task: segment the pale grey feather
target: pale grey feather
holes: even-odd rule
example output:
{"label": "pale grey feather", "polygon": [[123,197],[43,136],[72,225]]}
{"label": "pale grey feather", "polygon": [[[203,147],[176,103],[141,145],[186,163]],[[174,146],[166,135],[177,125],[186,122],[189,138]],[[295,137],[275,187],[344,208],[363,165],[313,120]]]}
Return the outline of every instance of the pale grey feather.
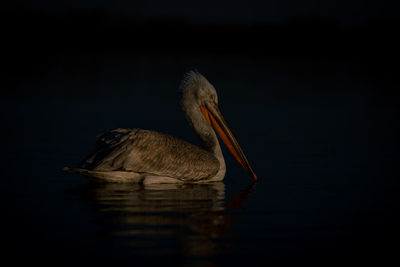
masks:
{"label": "pale grey feather", "polygon": [[195,180],[206,179],[215,175],[220,168],[220,164],[216,157],[209,152],[187,142],[166,134],[153,131],[138,129],[123,129],[119,128],[107,132],[100,136],[95,151],[85,161],[82,165],[82,168],[98,171],[129,171],[141,173],[147,173],[162,176],[174,177],[183,180]]}

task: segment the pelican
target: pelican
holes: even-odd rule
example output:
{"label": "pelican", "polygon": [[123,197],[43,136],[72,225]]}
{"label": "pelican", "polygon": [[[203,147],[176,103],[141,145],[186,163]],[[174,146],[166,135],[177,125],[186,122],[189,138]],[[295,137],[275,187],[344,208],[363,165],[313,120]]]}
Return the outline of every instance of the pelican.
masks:
{"label": "pelican", "polygon": [[203,144],[202,148],[167,134],[141,129],[115,129],[105,133],[100,136],[95,149],[83,162],[79,168],[64,168],[64,170],[97,179],[114,182],[136,182],[146,184],[190,182],[194,183],[222,181],[226,172],[226,165],[216,133],[218,133],[220,137],[239,164],[257,181],[256,176],[232,132],[229,128],[218,106],[218,97],[214,86],[201,74],[197,71],[191,71],[185,74],[180,86],[182,94],[181,105],[189,123],[201,139]]}

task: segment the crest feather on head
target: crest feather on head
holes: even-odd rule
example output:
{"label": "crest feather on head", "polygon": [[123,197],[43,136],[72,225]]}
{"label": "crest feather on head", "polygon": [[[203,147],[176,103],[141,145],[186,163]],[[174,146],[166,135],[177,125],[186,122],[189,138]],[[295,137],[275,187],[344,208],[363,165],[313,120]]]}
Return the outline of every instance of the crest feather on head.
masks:
{"label": "crest feather on head", "polygon": [[195,86],[205,86],[209,85],[209,83],[207,79],[199,72],[196,70],[191,70],[185,74],[180,86],[180,90],[184,93],[187,90],[194,87]]}

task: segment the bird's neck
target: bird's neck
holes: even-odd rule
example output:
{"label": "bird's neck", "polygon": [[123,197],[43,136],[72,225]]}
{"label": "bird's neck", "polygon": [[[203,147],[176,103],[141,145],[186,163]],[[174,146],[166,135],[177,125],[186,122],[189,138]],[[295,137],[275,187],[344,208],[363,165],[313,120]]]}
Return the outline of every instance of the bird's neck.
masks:
{"label": "bird's neck", "polygon": [[212,180],[222,180],[224,176],[226,171],[226,167],[225,162],[219,142],[216,133],[208,123],[204,117],[201,113],[199,105],[186,105],[183,102],[183,109],[189,122],[202,141],[203,145],[203,148],[211,153],[216,157],[220,164],[220,168],[218,173]]}

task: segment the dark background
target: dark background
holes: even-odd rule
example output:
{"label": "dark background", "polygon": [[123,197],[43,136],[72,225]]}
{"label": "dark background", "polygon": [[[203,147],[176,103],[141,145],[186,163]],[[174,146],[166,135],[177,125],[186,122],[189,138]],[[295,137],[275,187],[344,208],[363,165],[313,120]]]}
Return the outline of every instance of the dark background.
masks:
{"label": "dark background", "polygon": [[82,60],[91,62],[101,68],[102,58],[107,55],[158,54],[174,55],[191,54],[201,55],[208,54],[235,56],[246,56],[254,58],[302,60],[345,60],[362,64],[369,75],[390,76],[396,74],[398,55],[398,5],[390,1],[330,1],[324,2],[309,0],[304,2],[290,1],[251,1],[243,3],[226,1],[204,1],[191,3],[184,1],[151,1],[147,3],[118,1],[63,1],[42,1],[27,3],[21,0],[3,4],[1,8],[2,42],[2,80],[6,87],[11,87],[30,77],[36,78],[56,65],[64,66]]}
{"label": "dark background", "polygon": [[[35,262],[106,263],[171,263],[175,265],[230,265],[255,261],[273,265],[305,263],[311,265],[385,263],[398,262],[399,146],[399,6],[391,1],[292,1],[154,1],[39,1],[32,2],[16,1],[0,5],[1,44],[0,57],[2,176],[3,236],[8,249],[5,254],[13,259]],[[110,128],[136,127],[166,132],[194,143],[198,141],[186,123],[178,105],[178,86],[183,73],[196,68],[214,84],[219,94],[221,108],[260,179],[254,191],[243,190],[251,181],[224,148],[228,171],[225,181],[226,189],[222,212],[204,216],[204,210],[186,210],[180,201],[162,216],[189,218],[187,223],[172,225],[174,235],[165,237],[157,234],[113,236],[117,230],[147,230],[155,225],[132,226],[124,219],[157,213],[147,201],[154,197],[149,191],[132,187],[111,187],[90,184],[82,177],[61,172],[62,167],[77,164],[93,147],[96,135]],[[222,247],[223,253],[188,256],[185,247],[193,224],[211,227],[204,230],[213,233],[212,244]],[[140,202],[150,209],[139,212],[117,208],[131,205],[138,189]],[[247,195],[245,207],[230,208],[230,202],[245,191]],[[213,230],[213,221],[231,224],[228,236]],[[156,247],[171,247],[172,253],[152,255]],[[177,198],[182,191],[164,195],[157,191],[166,201]],[[111,204],[97,195],[110,194],[115,201]],[[125,243],[139,241],[134,250]],[[176,245],[176,234],[180,237],[182,245]],[[198,200],[189,203],[191,208],[199,204]]]}
{"label": "dark background", "polygon": [[398,56],[398,5],[387,1],[330,1],[324,2],[309,0],[304,2],[290,1],[250,1],[245,3],[225,1],[204,1],[191,3],[184,1],[152,1],[143,3],[135,1],[131,2],[119,1],[56,1],[42,1],[27,3],[19,1],[2,4],[1,10],[2,40],[2,67],[3,83],[11,87],[30,77],[37,77],[57,65],[73,64],[81,60],[91,61],[95,67],[101,68],[101,60],[105,55],[160,54],[172,55],[193,54],[200,55],[204,54],[233,55],[247,56],[255,58],[301,60],[344,60],[361,63],[369,75],[392,76],[396,71]]}

